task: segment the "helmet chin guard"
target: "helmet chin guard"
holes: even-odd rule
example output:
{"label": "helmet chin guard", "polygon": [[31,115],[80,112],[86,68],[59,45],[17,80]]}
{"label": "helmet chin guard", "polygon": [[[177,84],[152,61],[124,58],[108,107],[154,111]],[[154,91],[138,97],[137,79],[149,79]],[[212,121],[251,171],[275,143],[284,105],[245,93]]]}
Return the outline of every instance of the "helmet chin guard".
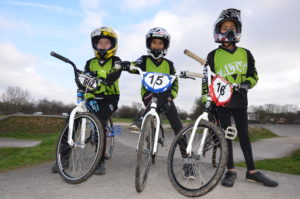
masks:
{"label": "helmet chin guard", "polygon": [[154,59],[158,59],[163,57],[167,54],[167,50],[166,49],[164,50],[159,50],[151,49],[153,50],[149,49],[147,51],[149,56],[150,56]]}
{"label": "helmet chin guard", "polygon": [[[156,27],[151,29],[150,29],[146,35],[146,44],[148,55],[154,58],[154,59],[158,59],[164,57],[167,53],[170,43],[170,35],[167,31],[166,29],[160,27]],[[151,42],[153,38],[161,39],[164,43],[164,49],[160,50],[155,49],[151,49]]]}

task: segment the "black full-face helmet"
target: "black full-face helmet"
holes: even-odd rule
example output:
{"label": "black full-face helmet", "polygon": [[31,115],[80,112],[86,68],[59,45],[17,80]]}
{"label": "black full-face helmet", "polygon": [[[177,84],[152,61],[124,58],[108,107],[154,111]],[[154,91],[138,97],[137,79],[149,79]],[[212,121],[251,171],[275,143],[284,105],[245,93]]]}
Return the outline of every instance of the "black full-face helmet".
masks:
{"label": "black full-face helmet", "polygon": [[[100,59],[107,59],[115,55],[118,47],[118,39],[117,35],[112,28],[106,27],[100,27],[102,28],[95,29],[95,30],[91,32],[91,40],[92,46],[94,50],[95,54],[96,57]],[[110,40],[111,42],[111,48],[107,50],[103,49],[97,49],[97,44],[100,38],[106,38]]]}
{"label": "black full-face helmet", "polygon": [[[240,40],[242,28],[242,24],[241,19],[240,10],[234,9],[235,8],[231,8],[222,11],[217,20],[215,23],[214,30],[214,38],[216,43],[230,42],[231,43],[238,43]],[[230,30],[224,33],[221,33],[220,31],[221,25],[226,21],[231,21],[235,23],[236,27],[236,31]]]}
{"label": "black full-face helmet", "polygon": [[[167,53],[170,43],[170,35],[167,31],[166,29],[160,27],[156,27],[151,29],[150,29],[146,35],[146,44],[148,55],[149,55],[155,59],[158,59],[164,57]],[[159,50],[151,49],[151,42],[153,38],[157,38],[163,40],[164,44],[164,48],[163,50]]]}

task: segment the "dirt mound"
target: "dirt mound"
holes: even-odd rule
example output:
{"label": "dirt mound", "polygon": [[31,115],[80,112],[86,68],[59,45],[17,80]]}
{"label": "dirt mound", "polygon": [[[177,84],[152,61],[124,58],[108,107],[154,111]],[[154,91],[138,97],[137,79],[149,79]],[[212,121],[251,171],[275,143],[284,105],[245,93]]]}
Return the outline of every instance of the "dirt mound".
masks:
{"label": "dirt mound", "polygon": [[64,118],[49,117],[27,116],[13,116],[6,119],[0,121],[0,134],[6,132],[12,132],[33,133],[56,133],[61,131],[65,123],[66,119]]}

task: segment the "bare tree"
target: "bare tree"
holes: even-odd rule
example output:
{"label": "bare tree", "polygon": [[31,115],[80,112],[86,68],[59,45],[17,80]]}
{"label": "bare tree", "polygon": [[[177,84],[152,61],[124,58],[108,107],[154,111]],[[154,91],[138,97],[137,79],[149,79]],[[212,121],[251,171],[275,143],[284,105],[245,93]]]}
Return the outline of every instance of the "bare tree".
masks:
{"label": "bare tree", "polygon": [[139,117],[143,114],[144,110],[145,110],[142,104],[140,103],[134,102],[131,106],[127,106],[125,105],[121,106],[118,110],[114,115],[122,118],[130,118],[135,119]]}
{"label": "bare tree", "polygon": [[193,110],[191,114],[191,118],[194,120],[198,118],[197,117],[203,112],[203,106],[202,102],[201,97],[197,98],[196,98],[194,103]]}
{"label": "bare tree", "polygon": [[188,118],[189,116],[189,115],[185,110],[178,108],[177,108],[179,116],[180,116],[180,119],[184,120]]}
{"label": "bare tree", "polygon": [[299,109],[297,105],[289,104],[288,105],[284,105],[282,108],[282,111],[286,113],[296,113],[300,110]]}
{"label": "bare tree", "polygon": [[16,86],[10,86],[6,89],[5,93],[2,94],[2,102],[6,109],[6,112],[11,113],[13,113],[22,112],[24,107],[28,107],[33,101],[28,90],[22,90],[20,87]]}

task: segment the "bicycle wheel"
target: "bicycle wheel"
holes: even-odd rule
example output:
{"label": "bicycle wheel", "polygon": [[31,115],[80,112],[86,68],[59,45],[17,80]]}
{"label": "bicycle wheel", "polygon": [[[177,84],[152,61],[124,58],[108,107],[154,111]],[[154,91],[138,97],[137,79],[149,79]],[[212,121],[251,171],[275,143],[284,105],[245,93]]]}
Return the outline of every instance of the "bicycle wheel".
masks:
{"label": "bicycle wheel", "polygon": [[144,122],[141,131],[138,148],[137,155],[137,164],[135,174],[135,183],[136,191],[138,192],[142,192],[145,187],[147,180],[148,175],[150,168],[150,158],[152,154],[153,146],[152,136],[154,129],[154,119],[152,115],[148,115],[144,120]]}
{"label": "bicycle wheel", "polygon": [[[100,122],[94,114],[88,113],[80,113],[75,116],[74,120],[73,135],[74,146],[70,146],[67,141],[68,141],[68,135],[69,123],[66,124],[60,136],[57,144],[56,155],[56,160],[60,176],[68,183],[74,184],[83,182],[89,178],[93,173],[101,158],[104,146],[104,135],[102,126]],[[81,138],[85,132],[84,144],[81,143]]]}
{"label": "bicycle wheel", "polygon": [[114,143],[114,135],[109,135],[111,132],[113,127],[113,123],[111,119],[112,118],[110,118],[107,125],[108,125],[108,127],[110,130],[110,132],[107,132],[106,137],[106,142],[105,155],[105,159],[110,159],[113,153]]}
{"label": "bicycle wheel", "polygon": [[[214,124],[202,120],[198,126],[192,144],[192,154],[189,158],[186,153],[186,148],[191,136],[194,124],[191,124],[180,131],[178,135],[175,138],[171,146],[168,157],[168,176],[173,187],[180,193],[186,196],[193,197],[201,196],[212,190],[219,182],[224,172],[227,161],[227,156],[228,152],[226,140],[221,130]],[[202,155],[198,153],[200,142],[203,136],[203,132],[206,127],[209,133],[205,139]],[[214,146],[218,146],[216,154],[216,160],[217,167],[212,167],[211,160]]]}

